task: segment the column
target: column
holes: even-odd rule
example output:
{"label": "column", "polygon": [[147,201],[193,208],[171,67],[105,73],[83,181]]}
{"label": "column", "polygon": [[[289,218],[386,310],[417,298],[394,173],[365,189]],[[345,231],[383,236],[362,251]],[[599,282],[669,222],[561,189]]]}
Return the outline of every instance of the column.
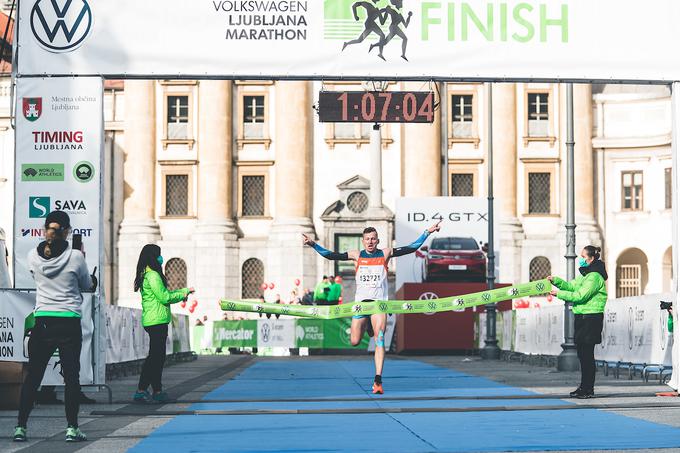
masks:
{"label": "column", "polygon": [[[236,226],[233,217],[233,197],[232,164],[233,148],[232,125],[233,119],[232,96],[232,81],[222,81],[204,80],[199,83],[198,132],[197,212],[198,220],[193,237],[195,244],[195,268],[193,284],[200,289],[200,298],[212,301],[227,297],[238,298],[240,268]],[[212,319],[221,319],[221,312],[216,304],[199,304],[197,316],[206,314]]]}
{"label": "column", "polygon": [[521,250],[523,235],[523,229],[517,215],[517,180],[518,176],[517,133],[517,120],[516,85],[512,83],[495,83],[493,87],[493,110],[492,114],[493,130],[494,165],[494,191],[498,238],[497,243],[497,262],[500,264],[498,282],[521,282],[522,261]]}
{"label": "column", "polygon": [[119,303],[123,305],[136,301],[138,297],[133,293],[131,282],[134,276],[140,250],[147,243],[156,243],[160,238],[160,230],[155,218],[156,130],[156,109],[155,82],[146,80],[126,80],[125,85],[124,157],[123,172],[124,186],[123,219],[121,223],[118,243],[119,251]]}
{"label": "column", "polygon": [[[441,195],[442,178],[441,171],[441,124],[439,112],[435,112],[435,121],[431,124],[407,124],[403,126],[402,152],[403,156],[403,188],[402,192],[405,197],[418,197],[437,196]],[[403,86],[404,90],[422,90],[422,82],[405,82]]]}
{"label": "column", "polygon": [[301,287],[314,287],[317,276],[316,268],[317,258],[315,253],[311,248],[302,246],[302,233],[315,237],[312,213],[313,179],[312,174],[313,148],[313,95],[311,82],[280,81],[276,83],[275,100],[275,133],[273,147],[275,151],[274,181],[275,189],[273,193],[274,217],[267,244],[268,254],[265,272],[268,280],[275,282],[284,299],[294,287],[294,280],[298,278],[302,280]]}
{"label": "column", "polygon": [[595,220],[595,189],[597,182],[594,170],[594,157],[592,144],[593,114],[592,88],[590,84],[574,84],[574,121],[575,149],[574,154],[575,174],[577,182],[575,186],[575,209],[577,229],[576,246],[578,255],[580,248],[586,245],[602,245],[602,238],[598,226]]}

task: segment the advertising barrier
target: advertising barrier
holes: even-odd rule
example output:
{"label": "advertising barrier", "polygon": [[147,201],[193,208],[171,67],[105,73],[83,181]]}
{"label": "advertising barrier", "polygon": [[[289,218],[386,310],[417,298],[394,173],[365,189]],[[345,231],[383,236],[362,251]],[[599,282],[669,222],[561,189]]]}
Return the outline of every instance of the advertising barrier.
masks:
{"label": "advertising barrier", "polygon": [[[99,75],[111,77],[144,76],[163,78],[225,76],[246,79],[251,77],[344,78],[399,78],[518,79],[658,81],[680,80],[680,58],[669,58],[680,36],[677,20],[680,15],[680,5],[674,0],[637,1],[631,0],[534,0],[446,1],[412,0],[401,2],[385,0],[364,1],[350,0],[143,0],[75,0],[66,2],[38,0],[19,2],[16,46],[19,75]],[[182,55],[182,63],[178,66],[176,55]]]}
{"label": "advertising barrier", "polygon": [[[203,350],[221,348],[262,348],[271,347],[325,349],[346,349],[353,348],[350,341],[350,319],[344,318],[332,320],[310,319],[268,319],[208,322],[203,326],[194,326],[192,333],[192,350],[199,352]],[[357,348],[367,349],[369,342],[365,337]]]}
{"label": "advertising barrier", "polygon": [[[595,358],[602,361],[642,364],[672,365],[673,336],[667,329],[668,312],[659,308],[659,300],[673,300],[671,293],[658,294],[608,300],[605,311],[602,343],[595,348]],[[560,305],[544,306],[497,312],[497,332],[501,349],[527,354],[558,355],[562,352],[561,344],[564,340],[564,307]],[[482,313],[479,317],[477,329],[479,336],[478,346],[484,345],[486,315]],[[514,339],[512,344],[507,340]]]}

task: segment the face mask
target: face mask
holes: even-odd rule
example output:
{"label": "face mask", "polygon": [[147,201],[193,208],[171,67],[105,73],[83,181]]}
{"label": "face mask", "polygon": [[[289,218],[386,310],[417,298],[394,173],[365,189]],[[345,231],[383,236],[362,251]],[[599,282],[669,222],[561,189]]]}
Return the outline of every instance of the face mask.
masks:
{"label": "face mask", "polygon": [[579,267],[588,267],[589,265],[586,260],[582,257],[580,257],[579,260]]}
{"label": "face mask", "polygon": [[162,265],[164,261],[163,258],[163,256],[159,256],[158,255],[157,260],[160,266],[161,265]]}

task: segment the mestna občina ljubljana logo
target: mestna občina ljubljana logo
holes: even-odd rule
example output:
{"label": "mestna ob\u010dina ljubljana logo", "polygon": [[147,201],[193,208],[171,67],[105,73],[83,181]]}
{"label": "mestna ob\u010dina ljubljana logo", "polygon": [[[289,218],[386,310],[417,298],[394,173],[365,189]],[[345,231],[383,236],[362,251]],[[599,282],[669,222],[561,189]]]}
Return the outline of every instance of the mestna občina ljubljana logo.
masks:
{"label": "mestna ob\u010dina ljubljana logo", "polygon": [[37,0],[32,9],[30,17],[30,22],[32,33],[40,45],[48,51],[61,53],[74,50],[81,45],[90,32],[93,24],[93,18],[91,8],[86,0]]}

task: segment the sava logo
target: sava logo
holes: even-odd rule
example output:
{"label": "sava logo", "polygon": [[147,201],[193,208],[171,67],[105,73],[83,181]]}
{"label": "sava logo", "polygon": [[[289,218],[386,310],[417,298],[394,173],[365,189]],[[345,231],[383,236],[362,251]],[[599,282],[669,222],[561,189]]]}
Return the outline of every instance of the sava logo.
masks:
{"label": "sava logo", "polygon": [[87,37],[92,29],[93,17],[89,4],[86,0],[37,0],[33,6],[30,17],[30,24],[33,35],[39,44],[48,51],[60,53],[72,51],[79,47]]}
{"label": "sava logo", "polygon": [[[51,197],[38,196],[40,197],[29,197],[29,218],[45,218],[50,211],[52,211]],[[83,200],[56,200],[54,203],[54,210],[64,211],[72,215],[80,215],[87,214],[87,208]]]}

